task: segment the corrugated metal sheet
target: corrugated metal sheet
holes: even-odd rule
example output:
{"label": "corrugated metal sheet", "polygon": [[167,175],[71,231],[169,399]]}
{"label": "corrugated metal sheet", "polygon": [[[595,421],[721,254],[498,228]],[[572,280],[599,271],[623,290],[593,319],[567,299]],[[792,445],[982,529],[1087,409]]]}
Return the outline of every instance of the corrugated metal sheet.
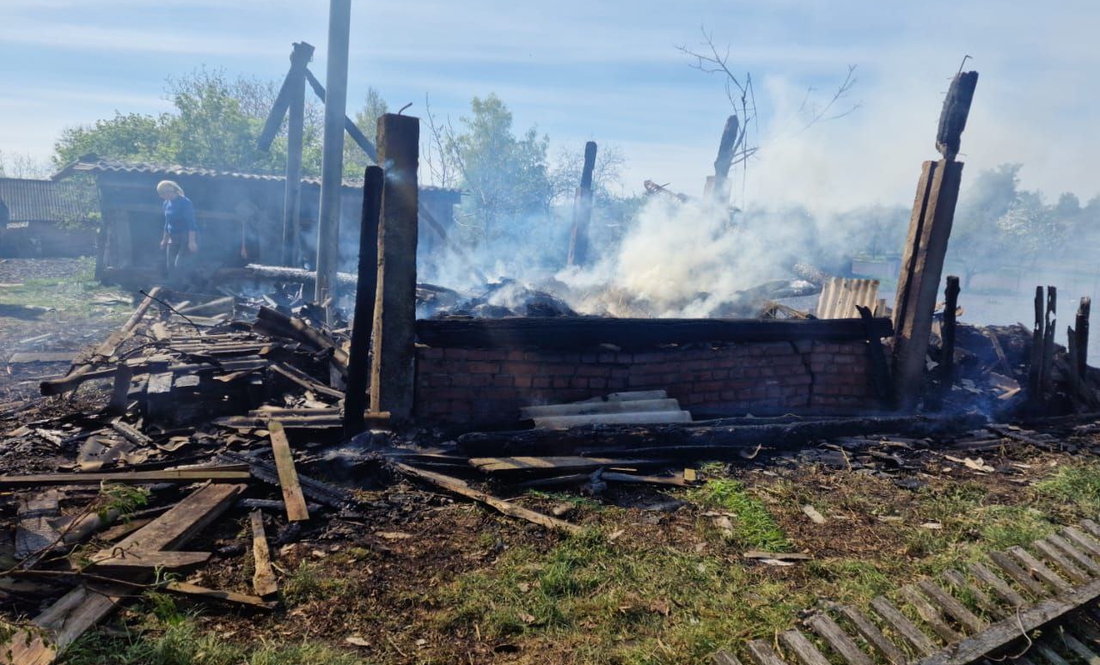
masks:
{"label": "corrugated metal sheet", "polygon": [[[108,173],[150,174],[168,179],[183,176],[192,176],[259,181],[284,182],[285,175],[243,173],[177,165],[160,165],[144,163],[126,162],[99,158],[93,155],[87,155],[66,167],[53,176],[54,181],[76,172]],[[457,199],[461,194],[460,190],[430,186],[422,186],[418,189],[428,192],[452,193]],[[343,187],[361,188],[364,183],[361,179],[344,179]],[[304,177],[302,183],[320,186],[319,178]]]}
{"label": "corrugated metal sheet", "polygon": [[868,307],[876,315],[880,314],[878,294],[879,281],[867,279],[852,279],[833,277],[826,282],[820,295],[816,309],[816,316],[821,319],[859,318],[859,314],[856,305]]}
{"label": "corrugated metal sheet", "polygon": [[0,198],[7,210],[7,222],[54,221],[70,221],[86,219],[89,213],[98,209],[98,203],[94,198],[94,192],[90,193],[78,187],[76,183],[14,178],[0,178]]}

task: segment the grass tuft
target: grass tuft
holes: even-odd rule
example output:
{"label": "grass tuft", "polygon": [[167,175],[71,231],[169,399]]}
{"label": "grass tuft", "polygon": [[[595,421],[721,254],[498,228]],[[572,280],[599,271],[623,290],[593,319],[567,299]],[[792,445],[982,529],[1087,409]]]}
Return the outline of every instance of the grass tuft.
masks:
{"label": "grass tuft", "polygon": [[757,549],[780,552],[791,550],[791,544],[766,507],[761,501],[750,495],[741,482],[727,478],[715,478],[707,481],[703,486],[690,490],[687,495],[688,499],[700,505],[728,511],[735,515],[734,528],[730,538],[734,545],[746,549]]}

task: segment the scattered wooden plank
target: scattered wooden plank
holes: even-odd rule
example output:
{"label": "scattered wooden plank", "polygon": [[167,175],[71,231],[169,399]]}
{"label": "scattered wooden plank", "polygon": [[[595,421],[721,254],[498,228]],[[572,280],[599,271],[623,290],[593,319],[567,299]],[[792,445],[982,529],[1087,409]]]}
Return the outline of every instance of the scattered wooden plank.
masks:
{"label": "scattered wooden plank", "polygon": [[[303,474],[299,474],[298,478],[301,489],[308,498],[326,506],[337,509],[343,509],[354,502],[354,497],[349,491],[312,478]],[[247,465],[254,477],[268,484],[279,486],[279,480],[277,468],[273,465],[264,461],[230,452],[222,452],[219,457],[229,462]]]}
{"label": "scattered wooden plank", "polygon": [[59,517],[59,493],[53,489],[31,497],[24,497],[20,499],[17,515],[19,520],[15,540],[15,557],[21,560],[25,559],[37,553],[43,553],[61,540],[60,534],[49,522]]}
{"label": "scattered wooden plank", "polygon": [[304,521],[309,519],[309,514],[305,499],[302,492],[289,444],[282,426],[279,421],[271,421],[268,426],[270,431],[270,437],[277,470],[289,521]]}
{"label": "scattered wooden plank", "polygon": [[937,649],[936,645],[914,624],[907,618],[893,605],[883,597],[879,596],[872,600],[871,605],[877,614],[896,632],[900,635],[921,654],[928,655],[934,653]]}
{"label": "scattered wooden plank", "polygon": [[683,477],[667,476],[646,476],[615,472],[605,471],[599,476],[603,481],[612,482],[665,485],[681,487],[690,486]]}
{"label": "scattered wooden plank", "polygon": [[317,394],[340,400],[344,398],[344,392],[332,388],[318,381],[295,367],[282,363],[276,363],[271,366],[271,370],[303,388]]}
{"label": "scattered wooden plank", "polygon": [[440,474],[423,470],[397,462],[395,466],[402,472],[430,483],[449,491],[485,504],[508,516],[526,520],[548,528],[561,530],[573,535],[578,534],[583,530],[577,525],[518,506],[512,504],[481,491],[471,488],[468,484],[461,480]]}
{"label": "scattered wooden plank", "polygon": [[614,400],[524,407],[520,408],[521,416],[525,419],[530,419],[555,416],[575,416],[596,414],[654,412],[677,412],[681,410],[678,400],[672,399],[653,399],[651,400]]}
{"label": "scattered wooden plank", "polygon": [[34,474],[22,476],[0,476],[0,487],[30,487],[48,485],[79,485],[98,484],[104,482],[130,484],[170,482],[186,483],[208,481],[219,483],[239,482],[250,477],[249,471],[234,467],[210,467],[206,468],[175,469],[144,471],[88,473]]}
{"label": "scattered wooden plank", "polygon": [[719,651],[713,656],[714,665],[742,665],[741,661],[734,655],[726,651]]}
{"label": "scattered wooden plank", "polygon": [[804,553],[791,553],[771,552],[755,550],[749,550],[742,553],[742,558],[749,559],[770,559],[784,561],[801,561],[812,560],[812,556]]}
{"label": "scattered wooden plank", "polygon": [[75,357],[75,353],[71,351],[65,352],[19,352],[13,353],[7,361],[10,364],[51,363],[55,363],[62,362],[71,363]]}
{"label": "scattered wooden plank", "polygon": [[[36,617],[32,623],[44,633],[39,634],[31,630],[18,630],[0,649],[0,661],[20,665],[25,663],[48,664],[83,633],[109,614],[133,590],[121,585],[89,585],[76,587]],[[220,515],[244,489],[245,485],[207,485],[189,496],[150,524],[111,548],[100,552],[110,554],[120,549],[130,551],[175,549],[183,544]],[[4,660],[8,654],[14,654],[10,660]],[[147,579],[138,574],[135,579]]]}
{"label": "scattered wooden plank", "polygon": [[108,569],[151,569],[161,568],[170,570],[191,567],[205,563],[211,556],[211,552],[160,551],[130,552],[121,550],[110,554],[98,553],[92,557],[90,567],[97,570]]}
{"label": "scattered wooden plank", "polygon": [[194,597],[200,597],[207,600],[214,600],[243,605],[265,610],[274,610],[278,603],[266,601],[258,597],[230,591],[216,590],[184,582],[170,582],[162,588],[168,591]]}
{"label": "scattered wooden plank", "polygon": [[884,635],[874,622],[860,611],[852,607],[843,605],[835,607],[839,613],[852,623],[858,633],[871,645],[892,665],[905,665],[908,661],[908,657],[897,645]]}
{"label": "scattered wooden plank", "polygon": [[264,527],[262,510],[257,509],[250,512],[250,520],[252,532],[254,567],[254,573],[252,581],[254,592],[261,598],[273,595],[279,591],[272,568],[269,549]]}
{"label": "scattered wooden plank", "polygon": [[573,456],[539,457],[519,456],[515,457],[503,457],[469,458],[469,464],[484,473],[535,472],[545,471],[559,473],[588,472],[605,467],[632,467],[640,465],[652,465],[654,460],[639,460],[581,457]]}
{"label": "scattered wooden plank", "polygon": [[799,631],[791,629],[780,634],[780,640],[786,649],[795,654],[799,660],[805,665],[830,665],[830,661],[823,655],[809,639]]}
{"label": "scattered wooden plank", "polygon": [[831,617],[822,613],[817,613],[808,618],[807,623],[811,629],[828,644],[833,650],[837,652],[848,665],[873,665],[872,659],[860,649],[857,643],[850,637],[843,630]]}
{"label": "scattered wooden plank", "polygon": [[1070,663],[1065,659],[1047,643],[1044,641],[1035,644],[1033,648],[1035,652],[1041,656],[1043,662],[1049,665],[1070,665]]}

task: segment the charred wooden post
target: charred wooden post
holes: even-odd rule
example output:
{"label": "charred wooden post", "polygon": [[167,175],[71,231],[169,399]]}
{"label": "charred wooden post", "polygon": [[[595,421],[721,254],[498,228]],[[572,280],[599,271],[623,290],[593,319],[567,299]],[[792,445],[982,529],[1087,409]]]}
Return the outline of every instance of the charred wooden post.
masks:
{"label": "charred wooden post", "polygon": [[943,160],[937,162],[925,162],[915,202],[903,260],[894,313],[895,333],[895,385],[896,401],[900,408],[910,410],[915,407],[921,393],[921,386],[936,300],[961,181],[962,163]]}
{"label": "charred wooden post", "polygon": [[717,157],[714,163],[715,173],[711,190],[714,202],[719,205],[725,205],[728,200],[728,175],[733,161],[737,146],[737,140],[740,130],[738,116],[730,115],[727,120],[721,137]]}
{"label": "charred wooden post", "polygon": [[1042,362],[1040,388],[1042,396],[1050,393],[1053,381],[1053,366],[1055,345],[1056,321],[1057,288],[1053,286],[1048,286],[1042,350]]}
{"label": "charred wooden post", "polygon": [[[316,303],[324,303],[332,297],[338,257],[340,208],[343,170],[343,142],[348,64],[351,0],[330,0],[329,33],[328,37],[327,90],[323,139],[322,175],[318,220]],[[326,305],[326,309],[331,316],[331,307]]]}
{"label": "charred wooden post", "polygon": [[894,339],[895,391],[899,407],[908,410],[915,408],[920,396],[925,360],[942,271],[959,191],[963,164],[954,160],[977,79],[977,72],[967,72],[956,75],[946,99],[937,136],[937,146],[946,145],[943,161],[924,163],[913,209],[908,237],[905,246],[894,314],[896,334]]}
{"label": "charred wooden post", "polygon": [[584,161],[580,185],[576,191],[573,215],[573,222],[567,263],[571,266],[582,266],[588,264],[588,250],[589,246],[588,231],[591,218],[593,203],[592,181],[598,144],[590,140],[585,147]]}
{"label": "charred wooden post", "polygon": [[1028,396],[1033,405],[1038,404],[1040,400],[1042,361],[1042,354],[1044,334],[1044,318],[1043,314],[1044,300],[1043,287],[1037,285],[1034,302],[1034,322],[1032,342],[1029,358],[1028,387]]}
{"label": "charred wooden post", "polygon": [[305,83],[305,69],[313,54],[314,47],[307,43],[294,43],[294,50],[291,56],[291,70],[288,74],[288,83],[291,87],[288,112],[286,179],[284,201],[283,236],[283,252],[282,261],[284,266],[294,266],[298,264],[299,251],[302,157],[304,130]]}
{"label": "charred wooden post", "polygon": [[377,289],[379,216],[381,207],[384,174],[379,166],[369,166],[365,170],[360,236],[357,285],[344,413],[344,436],[347,440],[364,430],[364,413],[367,406],[367,391],[370,368],[369,361],[370,337],[373,326],[375,301]]}
{"label": "charred wooden post", "polygon": [[1074,345],[1076,349],[1077,359],[1077,375],[1083,379],[1086,375],[1088,363],[1088,351],[1089,321],[1091,306],[1091,297],[1082,297],[1079,306],[1076,316],[1075,327],[1075,341]]}
{"label": "charred wooden post", "polygon": [[960,291],[960,281],[958,276],[947,276],[947,283],[945,291],[945,307],[942,331],[941,360],[940,368],[941,372],[941,397],[947,396],[951,391],[954,381],[954,359],[956,332],[958,298]]}
{"label": "charred wooden post", "polygon": [[416,258],[418,223],[418,198],[417,179],[419,140],[419,120],[414,117],[386,114],[379,120],[378,133],[379,162],[385,170],[381,213],[378,228],[378,261],[377,292],[374,310],[371,369],[370,405],[372,411],[389,411],[395,420],[405,420],[412,414],[414,395],[414,342],[416,335]]}

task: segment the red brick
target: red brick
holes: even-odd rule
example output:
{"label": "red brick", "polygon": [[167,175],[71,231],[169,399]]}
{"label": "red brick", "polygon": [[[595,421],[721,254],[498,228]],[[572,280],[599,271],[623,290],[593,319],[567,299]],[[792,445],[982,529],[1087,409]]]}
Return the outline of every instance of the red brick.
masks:
{"label": "red brick", "polygon": [[546,376],[533,376],[532,379],[532,384],[531,384],[533,388],[548,388],[552,386],[552,381],[550,377]]}
{"label": "red brick", "polygon": [[596,377],[588,379],[589,387],[593,389],[603,390],[608,388],[608,380],[603,378]]}
{"label": "red brick", "polygon": [[473,374],[469,376],[469,385],[472,387],[484,387],[492,385],[492,376],[488,374]]}
{"label": "red brick", "polygon": [[576,376],[591,377],[599,377],[606,378],[610,376],[611,367],[596,365],[582,365],[576,369]]}
{"label": "red brick", "polygon": [[500,363],[492,362],[484,362],[472,361],[467,364],[467,371],[473,374],[494,374],[499,373],[501,368]]}
{"label": "red brick", "polygon": [[450,360],[465,360],[468,355],[468,349],[452,348],[447,348],[445,351],[445,357]]}
{"label": "red brick", "polygon": [[552,380],[552,388],[566,388],[570,387],[570,377],[565,377],[555,376]]}
{"label": "red brick", "polygon": [[493,381],[492,385],[496,387],[514,387],[515,383],[514,380],[514,376],[505,374],[498,374],[493,376]]}
{"label": "red brick", "polygon": [[525,352],[521,350],[512,350],[507,353],[506,358],[509,361],[523,361],[525,358]]}
{"label": "red brick", "polygon": [[533,377],[529,375],[514,375],[514,385],[518,388],[522,388],[524,389],[531,388],[533,384]]}
{"label": "red brick", "polygon": [[421,358],[440,359],[444,357],[444,348],[426,347],[416,347],[416,353],[417,357]]}

